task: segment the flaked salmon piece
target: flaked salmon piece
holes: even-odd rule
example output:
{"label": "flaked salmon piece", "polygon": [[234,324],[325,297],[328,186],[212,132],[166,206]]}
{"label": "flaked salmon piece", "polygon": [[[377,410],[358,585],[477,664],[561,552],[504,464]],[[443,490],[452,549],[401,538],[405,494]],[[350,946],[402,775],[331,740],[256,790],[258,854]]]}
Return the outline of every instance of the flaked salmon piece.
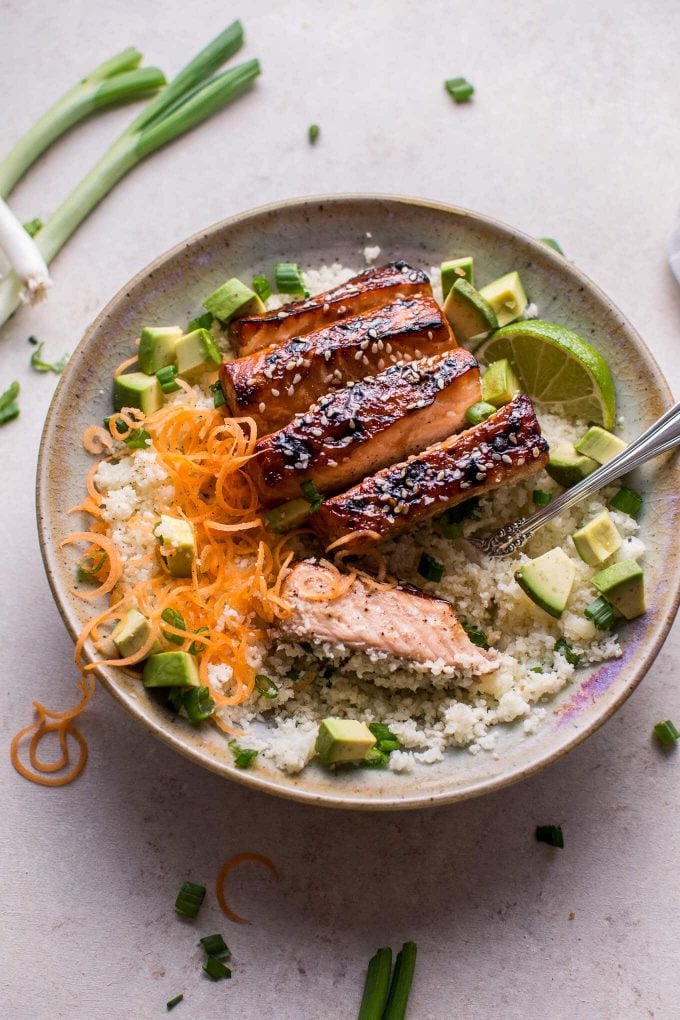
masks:
{"label": "flaked salmon piece", "polygon": [[309,520],[326,547],[338,539],[358,532],[370,532],[361,541],[377,542],[393,537],[464,501],[504,485],[512,484],[544,467],[548,458],[548,444],[543,437],[530,398],[520,394],[481,424],[369,477],[342,494],[327,499]]}
{"label": "flaked salmon piece", "polygon": [[339,286],[320,294],[290,303],[276,310],[257,316],[244,317],[232,323],[229,337],[238,356],[250,354],[265,347],[320,329],[337,321],[381,306],[400,297],[432,296],[432,289],[427,274],[401,260],[379,267],[373,267],[353,277]]}
{"label": "flaked salmon piece", "polygon": [[259,437],[281,428],[293,419],[295,414],[304,412],[322,395],[379,371],[400,360],[415,360],[456,346],[448,323],[436,301],[431,298],[414,298],[407,300],[399,300],[374,311],[352,317],[301,337],[296,337],[248,356],[221,364],[220,376],[228,413],[236,417],[249,416],[255,420]]}
{"label": "flaked salmon piece", "polygon": [[[451,603],[410,586],[398,586],[389,589],[374,584],[364,577],[357,577],[343,594],[332,598],[338,582],[338,571],[329,564],[301,561],[295,564],[284,582],[282,596],[294,610],[280,625],[281,632],[306,640],[377,652],[416,663],[435,663],[479,675],[491,672],[501,664],[497,651],[480,649],[471,642],[456,615]],[[329,599],[318,599],[327,592]]]}
{"label": "flaked salmon piece", "polygon": [[274,504],[300,497],[302,483],[310,478],[321,493],[338,492],[380,469],[455,433],[464,425],[466,408],[481,399],[480,372],[474,356],[462,347],[406,364],[402,363],[322,397],[306,412],[276,432],[260,439],[248,468],[263,503]]}

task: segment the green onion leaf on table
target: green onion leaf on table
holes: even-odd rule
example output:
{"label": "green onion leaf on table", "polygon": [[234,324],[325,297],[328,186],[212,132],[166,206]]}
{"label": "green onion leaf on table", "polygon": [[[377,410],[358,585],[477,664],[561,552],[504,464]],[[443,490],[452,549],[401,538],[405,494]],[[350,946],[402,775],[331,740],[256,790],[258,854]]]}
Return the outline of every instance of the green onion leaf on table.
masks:
{"label": "green onion leaf on table", "polygon": [[229,742],[229,747],[234,757],[234,763],[237,768],[244,769],[250,768],[258,755],[258,751],[254,749],[248,749],[240,747],[236,741],[233,740]]}
{"label": "green onion leaf on table", "polygon": [[184,997],[182,992],[166,1003],[166,1008],[169,1012],[171,1010],[182,1001]]}
{"label": "green onion leaf on table", "polygon": [[264,303],[271,295],[272,291],[271,285],[267,277],[262,274],[259,274],[252,278],[251,285],[252,289],[257,295]]}
{"label": "green onion leaf on table", "polygon": [[535,835],[536,840],[557,848],[564,848],[564,840],[561,826],[553,825],[546,825],[542,826],[536,826]]}
{"label": "green onion leaf on table", "polygon": [[0,396],[0,426],[12,420],[18,416],[20,411],[17,399],[20,389],[18,381],[14,381]]}
{"label": "green onion leaf on table", "polygon": [[44,342],[40,342],[35,350],[32,354],[30,360],[30,364],[33,369],[42,373],[52,372],[59,375],[63,372],[68,360],[68,354],[63,355],[61,359],[54,363],[50,363],[45,361],[40,357],[44,346]]}
{"label": "green onion leaf on table", "polygon": [[450,79],[445,81],[445,87],[456,103],[463,103],[468,102],[474,93],[475,89],[464,77]]}
{"label": "green onion leaf on table", "polygon": [[382,1020],[389,989],[392,966],[392,951],[388,946],[378,950],[369,962],[365,982],[364,989],[358,1016],[358,1020]]}
{"label": "green onion leaf on table", "polygon": [[[212,77],[213,73],[242,46],[243,32],[239,22],[234,22],[196,56],[141,112],[43,226],[34,243],[47,264],[51,261],[87,216],[121,178],[142,160],[163,146],[189,131],[243,93],[261,72],[258,60],[251,60]],[[0,284],[0,326],[19,305],[22,285],[16,273],[9,273]]]}
{"label": "green onion leaf on table", "polygon": [[304,283],[299,265],[297,263],[285,262],[276,263],[275,270],[275,284],[278,293],[288,294],[299,297],[308,297],[308,292]]}
{"label": "green onion leaf on table", "polygon": [[176,899],[175,906],[175,911],[183,916],[194,919],[197,916],[206,894],[206,887],[189,881],[182,884]]}
{"label": "green onion leaf on table", "polygon": [[417,951],[417,945],[413,942],[405,942],[398,954],[396,960],[388,997],[383,1014],[382,1020],[404,1020],[407,1008],[414,975]]}
{"label": "green onion leaf on table", "polygon": [[668,746],[674,746],[680,737],[680,733],[671,720],[666,720],[656,724],[653,729],[654,734],[661,744]]}

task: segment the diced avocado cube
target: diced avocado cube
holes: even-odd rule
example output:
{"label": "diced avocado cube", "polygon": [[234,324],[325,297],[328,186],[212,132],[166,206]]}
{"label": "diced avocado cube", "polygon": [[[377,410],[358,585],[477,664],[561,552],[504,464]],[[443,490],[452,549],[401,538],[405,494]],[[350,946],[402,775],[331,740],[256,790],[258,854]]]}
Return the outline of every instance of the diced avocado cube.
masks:
{"label": "diced avocado cube", "polygon": [[310,501],[304,499],[294,499],[264,513],[264,517],[268,527],[276,533],[284,533],[299,525],[310,515],[311,509]]}
{"label": "diced avocado cube", "polygon": [[[120,620],[112,632],[111,637],[121,657],[128,658],[138,653],[147,642],[151,632],[150,624],[146,617],[135,608],[129,610]],[[160,643],[156,642],[151,649],[151,653],[160,649]]]}
{"label": "diced avocado cube", "polygon": [[147,375],[141,371],[119,375],[114,382],[114,407],[117,412],[125,408],[137,408],[148,416],[160,408],[163,403],[163,393],[160,385],[155,376]]}
{"label": "diced avocado cube", "polygon": [[584,526],[575,532],[572,537],[578,553],[582,560],[590,566],[598,566],[611,556],[622,545],[622,539],[608,511],[603,510]]}
{"label": "diced avocado cube", "polygon": [[184,651],[172,651],[153,654],[146,660],[143,672],[142,680],[145,687],[173,687],[200,686],[200,679],[195,657]]}
{"label": "diced avocado cube", "polygon": [[644,573],[638,563],[633,560],[622,560],[606,568],[595,575],[592,579],[592,583],[597,589],[627,620],[631,620],[645,613]]}
{"label": "diced avocado cube", "polygon": [[447,296],[443,306],[443,310],[458,340],[464,343],[498,328],[498,319],[492,307],[466,279],[460,277],[453,284]]}
{"label": "diced avocado cube", "polygon": [[510,402],[520,390],[520,384],[507,358],[490,364],[482,378],[482,393],[483,401],[498,408]]}
{"label": "diced avocado cube", "polygon": [[608,463],[621,452],[626,449],[627,445],[623,440],[599,426],[592,426],[575,445],[576,451],[596,461],[601,465]]}
{"label": "diced avocado cube", "polygon": [[214,372],[222,364],[222,356],[212,334],[206,329],[195,329],[192,333],[188,333],[178,341],[176,350],[177,360],[177,374],[188,382],[194,382],[207,372]]}
{"label": "diced avocado cube", "polygon": [[503,276],[481,288],[479,293],[491,306],[494,310],[501,327],[518,319],[524,312],[528,304],[528,300],[518,272],[514,271]]}
{"label": "diced avocado cube", "polygon": [[575,575],[575,565],[559,546],[521,566],[515,574],[516,581],[532,601],[551,616],[560,618],[567,604],[572,588]]}
{"label": "diced avocado cube", "polygon": [[444,300],[446,298],[454,283],[459,279],[465,279],[472,286],[474,286],[474,262],[473,257],[469,256],[453,259],[441,263],[441,283]]}
{"label": "diced avocado cube", "polygon": [[193,564],[196,554],[196,541],[194,529],[190,522],[180,518],[176,518],[166,515],[161,515],[160,523],[155,527],[154,532],[161,544],[161,553],[164,557],[170,574],[176,577],[191,577]]}
{"label": "diced avocado cube", "polygon": [[559,484],[567,488],[581,481],[599,467],[598,463],[593,459],[578,453],[573,445],[569,443],[563,443],[551,450],[546,468],[547,473]]}
{"label": "diced avocado cube", "polygon": [[235,318],[250,315],[258,315],[265,312],[265,306],[257,293],[244,284],[237,278],[231,278],[224,283],[203,302],[203,306],[209,311],[223,324],[227,324]]}
{"label": "diced avocado cube", "polygon": [[349,720],[334,718],[326,718],[320,724],[315,746],[316,752],[323,763],[329,765],[361,761],[376,743],[376,738],[365,723],[354,720]]}
{"label": "diced avocado cube", "polygon": [[177,343],[184,333],[178,325],[169,327],[144,327],[141,333],[138,351],[138,363],[141,370],[149,375],[153,375],[162,368],[175,363],[175,352]]}

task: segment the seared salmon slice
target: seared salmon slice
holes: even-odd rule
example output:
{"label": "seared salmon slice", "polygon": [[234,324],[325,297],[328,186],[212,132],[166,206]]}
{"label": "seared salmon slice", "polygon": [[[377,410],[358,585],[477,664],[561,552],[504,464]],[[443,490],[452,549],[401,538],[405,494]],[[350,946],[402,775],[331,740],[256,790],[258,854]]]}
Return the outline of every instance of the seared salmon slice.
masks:
{"label": "seared salmon slice", "polygon": [[544,467],[548,458],[548,444],[543,437],[530,398],[520,394],[481,424],[367,478],[346,492],[327,499],[309,520],[326,546],[341,537],[364,531],[371,533],[362,539],[370,543],[391,538],[452,506],[501,486],[514,483]]}
{"label": "seared salmon slice", "polygon": [[[282,595],[292,608],[292,615],[281,622],[280,629],[286,634],[319,643],[327,642],[355,649],[371,650],[416,663],[438,662],[477,675],[489,673],[498,668],[501,659],[496,651],[480,649],[471,642],[448,601],[428,595],[419,589],[409,586],[397,586],[391,589],[376,585],[364,577],[357,577],[343,594],[332,597],[337,588],[338,572],[332,566],[302,560],[294,565],[282,588]],[[319,600],[327,592],[330,598]]]}
{"label": "seared salmon slice", "polygon": [[430,297],[396,301],[375,311],[353,317],[302,337],[296,337],[248,356],[221,364],[220,375],[228,412],[234,416],[249,416],[255,419],[260,437],[281,428],[293,419],[295,414],[305,412],[321,395],[379,371],[400,360],[415,360],[456,346],[449,325],[436,301]]}
{"label": "seared salmon slice", "polygon": [[433,296],[427,275],[401,260],[379,267],[373,267],[353,277],[341,285],[323,293],[287,304],[281,308],[262,315],[242,318],[232,323],[230,337],[236,353],[241,356],[252,353],[263,348],[324,327],[344,318],[377,308],[400,297],[410,297],[418,295]]}
{"label": "seared salmon slice", "polygon": [[307,412],[278,431],[259,440],[248,468],[263,502],[273,504],[299,497],[301,483],[311,478],[320,492],[332,493],[348,487],[381,468],[451,435],[464,425],[465,409],[481,399],[479,366],[473,355],[463,348],[456,349],[408,363],[399,363],[378,374],[321,397]]}

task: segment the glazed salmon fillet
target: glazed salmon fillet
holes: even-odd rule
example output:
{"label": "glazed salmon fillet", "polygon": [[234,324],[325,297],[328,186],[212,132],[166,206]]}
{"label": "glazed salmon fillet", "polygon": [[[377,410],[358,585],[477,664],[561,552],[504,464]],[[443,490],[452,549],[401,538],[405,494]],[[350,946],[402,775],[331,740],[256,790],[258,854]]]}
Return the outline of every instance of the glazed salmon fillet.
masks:
{"label": "glazed salmon fillet", "polygon": [[339,286],[320,294],[287,304],[281,308],[258,316],[244,317],[231,324],[230,338],[237,355],[242,356],[283,341],[320,329],[337,321],[381,306],[400,297],[433,296],[427,275],[401,260],[379,267],[371,268],[353,277]]}
{"label": "glazed salmon fillet", "polygon": [[[325,501],[310,520],[325,547],[342,537],[354,534],[369,543],[392,538],[453,506],[503,485],[512,484],[544,467],[548,459],[548,444],[543,437],[530,398],[520,394],[481,424],[367,478],[349,490]],[[365,536],[359,536],[358,532],[370,532]]]}
{"label": "glazed salmon fillet", "polygon": [[318,597],[327,592],[331,595],[337,583],[338,572],[331,565],[302,560],[294,565],[282,588],[282,595],[292,608],[292,614],[280,623],[283,632],[301,639],[373,651],[417,663],[435,662],[478,675],[489,673],[498,668],[501,659],[496,651],[480,649],[471,642],[448,601],[430,596],[418,589],[408,586],[398,586],[390,589],[373,584],[364,577],[357,577],[345,593],[337,597],[319,601]]}
{"label": "glazed salmon fillet", "polygon": [[296,414],[304,412],[322,395],[382,370],[399,360],[416,360],[456,346],[451,330],[437,302],[430,297],[396,301],[377,310],[350,318],[300,337],[296,337],[246,357],[222,363],[220,376],[228,413],[236,417],[249,416],[255,420],[259,437],[273,432],[290,423]]}
{"label": "glazed salmon fillet", "polygon": [[382,468],[453,434],[463,427],[466,408],[481,399],[480,372],[474,356],[462,347],[409,363],[399,363],[378,374],[321,397],[307,412],[276,432],[259,440],[248,468],[263,503],[274,504],[299,497],[301,483],[310,479],[321,493],[337,492]]}

